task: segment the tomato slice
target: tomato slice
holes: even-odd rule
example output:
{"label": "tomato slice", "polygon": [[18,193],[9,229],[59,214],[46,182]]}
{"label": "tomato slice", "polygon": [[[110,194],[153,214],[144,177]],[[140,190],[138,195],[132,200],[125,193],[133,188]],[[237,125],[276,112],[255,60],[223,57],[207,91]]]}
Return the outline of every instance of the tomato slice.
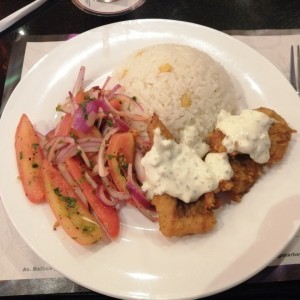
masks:
{"label": "tomato slice", "polygon": [[69,136],[70,134],[71,127],[72,123],[72,117],[70,113],[68,113],[64,115],[64,116],[61,120],[57,126],[55,130],[55,135],[58,136]]}
{"label": "tomato slice", "polygon": [[114,98],[110,100],[109,101],[109,102],[116,110],[121,111],[122,109],[122,104],[121,100],[119,100],[115,98]]}
{"label": "tomato slice", "polygon": [[73,240],[82,245],[92,245],[103,238],[103,232],[94,216],[90,213],[83,202],[78,198],[73,189],[67,182],[58,170],[53,167],[46,159],[43,162],[43,174],[46,197],[55,216],[58,222]]}
{"label": "tomato slice", "polygon": [[21,117],[15,133],[15,146],[17,163],[19,174],[20,179],[27,197],[31,202],[36,203],[40,203],[45,201],[44,188],[42,176],[42,172],[41,168],[42,166],[43,156],[39,138],[32,124],[27,115],[23,114]]}
{"label": "tomato slice", "polygon": [[88,202],[95,213],[99,221],[100,221],[108,235],[112,240],[118,237],[120,229],[120,221],[118,212],[116,208],[108,206],[101,202],[97,197],[94,190],[90,184],[84,177],[84,172],[86,171],[84,167],[80,162],[80,161],[74,158],[66,159],[66,165],[70,173],[82,190],[87,199]]}
{"label": "tomato slice", "polygon": [[114,183],[120,192],[127,192],[126,185],[126,179],[122,172],[122,168],[126,168],[129,163],[133,163],[135,150],[135,143],[134,136],[132,132],[126,132],[122,133],[116,133],[110,138],[108,146],[106,151],[108,156],[108,162],[109,172],[111,176]]}
{"label": "tomato slice", "polygon": [[71,136],[77,138],[85,138],[94,137],[99,138],[101,137],[101,133],[100,133],[98,128],[94,126],[93,126],[86,132],[84,132],[77,130],[73,128],[71,128],[70,133]]}
{"label": "tomato slice", "polygon": [[84,102],[85,98],[85,94],[83,89],[81,88],[77,93],[74,98],[75,98],[75,102],[78,104],[80,104]]}

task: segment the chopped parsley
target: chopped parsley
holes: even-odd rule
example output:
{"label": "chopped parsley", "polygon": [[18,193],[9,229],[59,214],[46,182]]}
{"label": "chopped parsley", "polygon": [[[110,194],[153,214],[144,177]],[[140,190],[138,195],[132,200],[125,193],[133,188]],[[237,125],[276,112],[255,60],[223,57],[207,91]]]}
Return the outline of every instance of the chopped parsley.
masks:
{"label": "chopped parsley", "polygon": [[113,125],[113,121],[110,119],[107,120],[107,125],[110,127],[114,126]]}
{"label": "chopped parsley", "polygon": [[61,104],[58,104],[56,107],[56,111],[58,112],[63,111],[62,108]]}
{"label": "chopped parsley", "polygon": [[74,199],[74,198],[63,195],[61,193],[59,189],[60,188],[54,188],[54,193],[63,201],[67,203],[67,207],[71,208],[75,208],[76,206],[76,199]]}
{"label": "chopped parsley", "polygon": [[36,163],[32,163],[32,168],[38,168],[40,166]]}
{"label": "chopped parsley", "polygon": [[115,155],[109,154],[108,155],[108,159],[110,160],[116,157]]}
{"label": "chopped parsley", "polygon": [[85,102],[80,103],[80,106],[83,112],[83,116],[86,121],[88,119],[87,104],[93,100],[94,99],[90,99],[88,98],[83,101]]}
{"label": "chopped parsley", "polygon": [[37,143],[33,143],[32,146],[33,149],[37,150],[39,146],[39,144]]}

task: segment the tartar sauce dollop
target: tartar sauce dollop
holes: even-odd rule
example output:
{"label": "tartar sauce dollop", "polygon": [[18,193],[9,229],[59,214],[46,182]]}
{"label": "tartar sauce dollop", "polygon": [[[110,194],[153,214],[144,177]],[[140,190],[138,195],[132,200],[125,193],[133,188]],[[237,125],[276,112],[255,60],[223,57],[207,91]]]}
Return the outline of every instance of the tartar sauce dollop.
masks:
{"label": "tartar sauce dollop", "polygon": [[152,148],[142,159],[141,163],[145,171],[146,179],[141,188],[146,192],[148,197],[152,198],[154,194],[160,195],[165,193],[181,200],[187,203],[198,200],[200,196],[207,192],[214,191],[218,186],[220,180],[225,179],[230,179],[233,173],[226,154],[222,153],[207,154],[208,163],[202,159],[209,149],[208,145],[202,142],[197,135],[196,127],[190,126],[184,129],[180,144],[170,140],[166,140],[161,136],[159,127],[154,130],[154,139]]}
{"label": "tartar sauce dollop", "polygon": [[222,143],[226,148],[228,153],[236,151],[247,154],[255,161],[260,164],[265,163],[269,160],[270,156],[269,151],[271,144],[268,132],[270,125],[275,121],[264,113],[254,110],[246,109],[241,112],[241,115],[232,115],[223,109],[219,114],[217,120],[216,128],[222,131],[225,135],[224,140],[223,138]]}

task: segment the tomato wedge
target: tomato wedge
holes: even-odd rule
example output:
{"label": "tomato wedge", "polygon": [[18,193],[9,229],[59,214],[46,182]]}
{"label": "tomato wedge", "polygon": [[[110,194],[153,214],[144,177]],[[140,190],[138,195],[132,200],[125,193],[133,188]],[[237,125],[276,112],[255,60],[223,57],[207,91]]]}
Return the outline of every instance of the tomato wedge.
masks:
{"label": "tomato wedge", "polygon": [[101,132],[100,134],[99,129],[94,126],[93,126],[86,132],[82,132],[73,128],[70,129],[70,135],[73,137],[78,138],[82,138],[97,137],[95,138],[101,137]]}
{"label": "tomato wedge", "polygon": [[109,172],[112,177],[114,183],[120,192],[127,192],[126,184],[127,182],[125,177],[122,172],[121,167],[126,168],[129,163],[133,163],[135,150],[135,143],[134,136],[132,132],[126,132],[122,133],[116,133],[110,138],[108,146],[106,151],[108,156],[108,164],[110,172]]}
{"label": "tomato wedge", "polygon": [[84,102],[85,100],[85,94],[83,89],[81,88],[77,93],[75,96],[75,102],[78,104],[80,104]]}
{"label": "tomato wedge", "polygon": [[121,111],[122,109],[122,102],[118,99],[114,98],[110,100],[109,101],[109,102],[116,110]]}
{"label": "tomato wedge", "polygon": [[20,179],[27,197],[31,202],[36,203],[40,203],[45,201],[44,189],[41,166],[42,166],[43,156],[39,138],[32,124],[27,115],[23,114],[21,117],[15,133],[15,146],[17,163],[19,174]]}
{"label": "tomato wedge", "polygon": [[120,221],[118,212],[116,208],[108,206],[101,202],[97,197],[93,188],[89,182],[85,178],[83,175],[85,171],[84,166],[80,162],[80,161],[74,158],[70,158],[66,160],[66,165],[70,173],[82,190],[87,199],[88,202],[95,213],[99,221],[103,226],[108,235],[112,240],[118,237],[120,229]]}
{"label": "tomato wedge", "polygon": [[57,126],[55,130],[55,135],[58,136],[69,136],[71,128],[72,122],[72,116],[70,113],[66,113],[61,120]]}
{"label": "tomato wedge", "polygon": [[45,159],[42,166],[46,197],[55,216],[58,222],[69,236],[78,243],[82,245],[92,245],[103,238],[103,234],[102,230],[94,216],[87,209],[82,201],[78,198],[73,189],[67,182],[58,170],[53,167],[50,162]]}

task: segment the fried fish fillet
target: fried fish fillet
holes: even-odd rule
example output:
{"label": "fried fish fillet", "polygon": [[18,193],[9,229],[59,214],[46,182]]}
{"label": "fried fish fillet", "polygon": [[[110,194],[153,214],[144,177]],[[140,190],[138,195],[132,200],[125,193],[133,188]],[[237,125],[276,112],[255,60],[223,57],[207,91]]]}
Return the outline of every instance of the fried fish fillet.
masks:
{"label": "fried fish fillet", "polygon": [[263,165],[257,163],[251,159],[249,155],[237,154],[239,155],[229,157],[229,161],[231,166],[233,170],[233,176],[229,181],[232,185],[230,189],[228,189],[232,194],[232,200],[239,202],[244,194],[248,192],[262,174],[263,172]]}
{"label": "fried fish fillet", "polygon": [[151,143],[153,143],[154,131],[157,128],[159,128],[162,136],[166,139],[170,140],[174,140],[174,138],[170,131],[168,129],[159,118],[157,114],[154,113],[151,118],[150,121],[147,126],[147,133]]}
{"label": "fried fish fillet", "polygon": [[186,203],[166,194],[160,195],[155,195],[152,200],[152,204],[155,206],[159,216],[159,221],[160,231],[167,237],[178,237],[189,234],[204,233],[209,231],[216,225],[216,218],[212,209],[215,202],[214,193],[207,193],[197,201],[190,203]]}
{"label": "fried fish fillet", "polygon": [[[292,134],[296,131],[291,129],[283,118],[274,111],[270,109],[261,107],[256,110],[264,113],[275,120],[270,127],[268,132],[271,140],[270,153],[270,160],[265,164],[259,164],[250,158],[249,154],[243,154],[236,152],[229,154],[229,162],[233,170],[233,176],[228,180],[220,182],[217,190],[203,195],[199,200],[191,203],[185,203],[178,199],[168,195],[155,195],[151,201],[155,207],[159,215],[159,222],[160,230],[166,237],[181,236],[189,234],[204,233],[213,229],[217,221],[213,211],[220,206],[219,192],[224,192],[230,195],[230,199],[239,202],[244,194],[248,192],[258,179],[263,173],[265,165],[270,166],[280,161],[286,153]],[[226,152],[226,148],[222,145],[222,141],[225,136],[220,130],[217,129],[208,135],[206,142],[209,144],[211,152]],[[148,133],[151,140],[153,142],[154,129],[159,127],[163,136],[168,139],[173,139],[173,136],[160,120],[157,115],[154,115],[148,127]]]}
{"label": "fried fish fillet", "polygon": [[[204,233],[212,229],[216,223],[216,219],[213,210],[216,200],[213,193],[207,193],[198,200],[191,203],[186,203],[176,198],[166,194],[160,195],[155,195],[151,201],[159,215],[158,222],[159,220],[160,231],[167,237],[178,237],[189,234]],[[147,129],[150,140],[153,142],[154,130],[160,127],[161,135],[168,139],[174,139],[170,132],[160,120],[158,116],[154,113]]]}
{"label": "fried fish fillet", "polygon": [[271,165],[278,162],[282,160],[287,150],[289,144],[291,140],[292,134],[296,132],[295,130],[290,128],[286,121],[278,114],[273,110],[263,107],[257,108],[257,110],[267,115],[276,121],[270,126],[269,131],[269,136],[271,141],[270,154],[270,158],[267,165]]}
{"label": "fried fish fillet", "polygon": [[[264,165],[257,163],[251,159],[249,155],[236,152],[229,154],[229,161],[234,173],[233,177],[228,181],[227,181],[225,185],[221,183],[219,187],[221,191],[231,191],[232,200],[239,201],[244,194],[248,192],[262,174],[264,169]],[[267,115],[275,120],[270,127],[268,131],[271,143],[270,150],[270,158],[266,165],[270,166],[275,163],[277,163],[282,160],[286,152],[291,139],[292,134],[296,130],[291,129],[285,120],[272,109],[261,107],[257,109],[257,110]],[[206,142],[209,144],[212,152],[226,152],[226,148],[222,145],[222,141],[225,136],[220,130],[217,129],[209,134]]]}
{"label": "fried fish fillet", "polygon": [[[271,165],[278,162],[282,160],[286,152],[291,139],[292,134],[296,130],[291,129],[285,120],[278,114],[273,110],[264,107],[259,108],[255,109],[265,114],[276,121],[271,124],[269,131],[268,131],[271,143],[270,150],[270,158],[266,165]],[[218,128],[208,135],[206,141],[209,145],[212,152],[226,152],[226,148],[223,146],[222,141],[225,136]],[[235,155],[239,152],[233,152],[235,153],[230,153],[230,155]]]}

